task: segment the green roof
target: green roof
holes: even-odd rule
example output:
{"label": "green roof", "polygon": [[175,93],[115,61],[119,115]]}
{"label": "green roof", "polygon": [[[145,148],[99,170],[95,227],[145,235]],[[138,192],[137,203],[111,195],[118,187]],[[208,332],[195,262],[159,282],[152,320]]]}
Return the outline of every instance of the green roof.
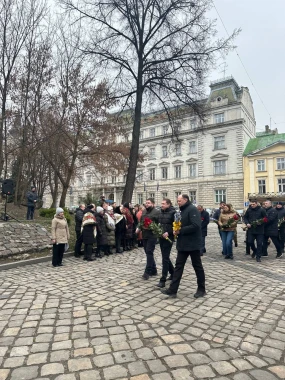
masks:
{"label": "green roof", "polygon": [[268,146],[280,141],[285,143],[285,133],[281,133],[283,134],[269,134],[251,139],[249,141],[244,151],[243,155],[245,156],[257,150],[265,149]]}

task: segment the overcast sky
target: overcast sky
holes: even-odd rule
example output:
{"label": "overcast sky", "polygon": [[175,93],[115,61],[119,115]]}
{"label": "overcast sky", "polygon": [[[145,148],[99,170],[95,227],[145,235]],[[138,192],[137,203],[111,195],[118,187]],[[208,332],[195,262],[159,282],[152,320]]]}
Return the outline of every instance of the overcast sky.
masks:
{"label": "overcast sky", "polygon": [[[236,28],[241,28],[242,30],[235,42],[237,50],[256,89],[261,98],[272,117],[271,125],[274,130],[277,126],[279,133],[285,133],[285,0],[273,0],[269,1],[261,0],[214,0],[217,9],[229,33],[230,33]],[[262,130],[266,124],[270,125],[270,117],[257,94],[235,52],[231,52],[226,58],[226,62],[228,66],[226,69],[226,76],[232,75],[240,86],[245,86],[249,88],[253,101],[257,130]],[[217,20],[217,27],[220,36],[226,37],[226,32],[214,8],[211,13]],[[221,67],[213,72],[211,76],[211,80],[223,78],[223,64]]]}

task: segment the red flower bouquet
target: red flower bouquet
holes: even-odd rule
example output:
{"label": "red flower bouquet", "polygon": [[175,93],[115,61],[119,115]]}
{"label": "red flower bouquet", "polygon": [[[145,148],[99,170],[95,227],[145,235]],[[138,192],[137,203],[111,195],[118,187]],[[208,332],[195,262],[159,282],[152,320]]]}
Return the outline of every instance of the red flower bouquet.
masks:
{"label": "red flower bouquet", "polygon": [[[152,231],[155,236],[159,238],[162,238],[164,233],[161,224],[157,223],[153,221],[147,217],[145,217],[143,222],[140,222],[138,225],[138,229],[143,229]],[[172,243],[172,242],[167,236],[165,239]]]}
{"label": "red flower bouquet", "polygon": [[263,217],[265,218],[258,219],[254,221],[253,221],[250,223],[253,228],[256,228],[258,226],[268,222],[268,218],[267,217]]}
{"label": "red flower bouquet", "polygon": [[230,228],[231,228],[232,225],[237,222],[240,218],[238,214],[234,214],[233,217],[230,217],[227,222],[228,223],[223,224],[221,227],[221,229]]}

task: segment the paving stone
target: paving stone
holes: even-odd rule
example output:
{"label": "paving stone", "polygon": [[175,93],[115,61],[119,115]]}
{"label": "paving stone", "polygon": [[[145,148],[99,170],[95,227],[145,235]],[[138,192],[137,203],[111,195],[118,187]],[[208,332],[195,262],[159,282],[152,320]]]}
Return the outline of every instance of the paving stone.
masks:
{"label": "paving stone", "polygon": [[247,356],[246,359],[255,367],[260,368],[268,365],[267,364],[264,360],[263,360],[258,357],[254,356]]}
{"label": "paving stone", "polygon": [[131,377],[130,380],[151,380],[149,376],[146,374],[142,374],[140,375]]}
{"label": "paving stone", "polygon": [[187,357],[191,364],[194,365],[206,364],[210,362],[211,361],[210,358],[205,355],[198,353],[190,353],[192,354],[188,354]]}
{"label": "paving stone", "polygon": [[199,365],[201,366],[197,366],[193,367],[193,373],[196,378],[200,379],[204,379],[213,378],[216,376],[211,367],[207,365]]}
{"label": "paving stone", "polygon": [[174,352],[174,354],[185,354],[190,352],[194,352],[193,348],[188,344],[174,344],[176,345],[171,345],[170,347]]}
{"label": "paving stone", "polygon": [[0,380],[6,380],[8,378],[10,371],[9,369],[0,369]]}
{"label": "paving stone", "polygon": [[11,380],[26,380],[35,379],[38,375],[39,370],[38,366],[31,366],[27,367],[17,368],[13,370],[11,376]]}
{"label": "paving stone", "polygon": [[29,346],[20,346],[18,347],[13,347],[10,353],[10,357],[17,356],[24,356],[29,354],[30,348]]}
{"label": "paving stone", "polygon": [[212,367],[221,375],[227,375],[236,372],[236,368],[232,365],[229,363],[225,361],[219,361],[211,363]]}
{"label": "paving stone", "polygon": [[170,344],[177,343],[184,341],[183,337],[179,335],[173,334],[171,335],[165,335],[161,337],[164,341],[166,344]]}
{"label": "paving stone", "polygon": [[48,363],[50,364],[45,364],[41,369],[41,376],[52,375],[60,374],[64,373],[64,368],[62,364],[60,363]]}
{"label": "paving stone", "polygon": [[60,375],[55,378],[55,380],[76,380],[76,378],[74,374],[62,374],[64,375]]}
{"label": "paving stone", "polygon": [[229,355],[227,353],[220,349],[211,349],[206,352],[207,356],[209,356],[211,360],[215,361],[219,361],[228,360],[230,359]]}
{"label": "paving stone", "polygon": [[171,353],[170,349],[166,346],[158,346],[153,348],[155,352],[158,357],[162,357],[171,355]]}
{"label": "paving stone", "polygon": [[148,372],[144,363],[140,361],[136,361],[128,364],[128,369],[130,373],[131,376],[140,375]]}
{"label": "paving stone", "polygon": [[55,351],[51,352],[50,357],[50,361],[53,362],[59,362],[68,360],[70,357],[70,351],[68,350],[61,350],[59,351]]}
{"label": "paving stone", "polygon": [[34,343],[31,348],[31,353],[42,352],[47,352],[49,348],[49,344],[47,343]]}
{"label": "paving stone", "polygon": [[251,378],[245,373],[240,373],[235,375],[234,375],[233,379],[236,380],[251,380]]}
{"label": "paving stone", "polygon": [[132,351],[118,351],[120,352],[115,352],[113,353],[115,360],[115,362],[120,364],[123,363],[131,362],[136,360]]}
{"label": "paving stone", "polygon": [[154,373],[158,373],[161,372],[166,371],[166,367],[162,364],[161,360],[157,359],[158,360],[153,360],[147,361],[147,364],[150,369],[150,371]]}
{"label": "paving stone", "polygon": [[79,358],[77,359],[70,359],[68,362],[68,368],[70,372],[75,372],[83,370],[92,369],[92,364],[90,359],[88,358]]}
{"label": "paving stone", "polygon": [[260,354],[263,356],[277,360],[281,360],[280,359],[282,355],[282,351],[281,350],[269,347],[263,346],[260,350]]}
{"label": "paving stone", "polygon": [[276,375],[281,379],[285,379],[285,366],[277,365],[279,366],[268,367],[268,370],[272,372]]}
{"label": "paving stone", "polygon": [[163,373],[152,375],[153,380],[172,380],[172,378],[169,374],[165,372],[166,373]]}
{"label": "paving stone", "polygon": [[60,350],[71,349],[72,345],[72,344],[71,340],[67,340],[65,341],[57,342],[52,344],[52,350]]}
{"label": "paving stone", "polygon": [[253,368],[253,366],[247,361],[241,358],[237,358],[231,361],[231,362],[237,369],[241,371],[245,371]]}
{"label": "paving stone", "polygon": [[194,379],[191,375],[190,371],[188,369],[184,369],[183,368],[179,369],[172,371],[172,375],[174,379],[185,380],[194,380]]}
{"label": "paving stone", "polygon": [[114,360],[112,355],[110,354],[107,354],[103,355],[95,356],[93,359],[94,363],[96,367],[105,367],[110,366],[114,364]]}
{"label": "paving stone", "polygon": [[93,355],[94,352],[93,348],[89,347],[85,348],[81,348],[74,350],[74,357],[82,356],[86,356]]}
{"label": "paving stone", "polygon": [[166,357],[163,358],[166,363],[170,368],[174,368],[186,366],[188,365],[188,362],[183,355],[174,355]]}
{"label": "paving stone", "polygon": [[105,380],[119,379],[127,376],[127,369],[124,367],[120,365],[116,365],[114,366],[113,366],[106,368],[103,369],[104,375]]}
{"label": "paving stone", "polygon": [[101,377],[99,371],[95,370],[90,370],[88,371],[81,371],[79,377],[80,375],[80,380],[101,380]]}
{"label": "paving stone", "polygon": [[13,358],[9,358],[4,361],[4,368],[10,368],[19,367],[23,365],[25,358],[26,357],[11,357]]}
{"label": "paving stone", "polygon": [[136,350],[135,352],[139,359],[146,360],[156,359],[155,358],[155,357],[150,349],[146,347]]}
{"label": "paving stone", "polygon": [[47,358],[48,354],[46,353],[35,353],[37,354],[32,354],[28,357],[27,364],[28,365],[38,364],[47,363]]}
{"label": "paving stone", "polygon": [[249,373],[254,379],[259,380],[278,380],[278,377],[277,377],[271,373],[267,371],[258,369],[256,369],[249,372]]}

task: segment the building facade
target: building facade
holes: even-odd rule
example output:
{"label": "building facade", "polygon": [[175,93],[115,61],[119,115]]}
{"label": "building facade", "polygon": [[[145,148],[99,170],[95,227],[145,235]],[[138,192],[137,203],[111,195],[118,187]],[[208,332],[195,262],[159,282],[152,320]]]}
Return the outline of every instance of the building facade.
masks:
{"label": "building facade", "polygon": [[285,134],[278,134],[276,130],[271,132],[266,126],[266,132],[258,135],[256,138],[250,140],[244,152],[244,195],[245,201],[255,199],[261,202],[267,199],[274,201],[285,201]]}

